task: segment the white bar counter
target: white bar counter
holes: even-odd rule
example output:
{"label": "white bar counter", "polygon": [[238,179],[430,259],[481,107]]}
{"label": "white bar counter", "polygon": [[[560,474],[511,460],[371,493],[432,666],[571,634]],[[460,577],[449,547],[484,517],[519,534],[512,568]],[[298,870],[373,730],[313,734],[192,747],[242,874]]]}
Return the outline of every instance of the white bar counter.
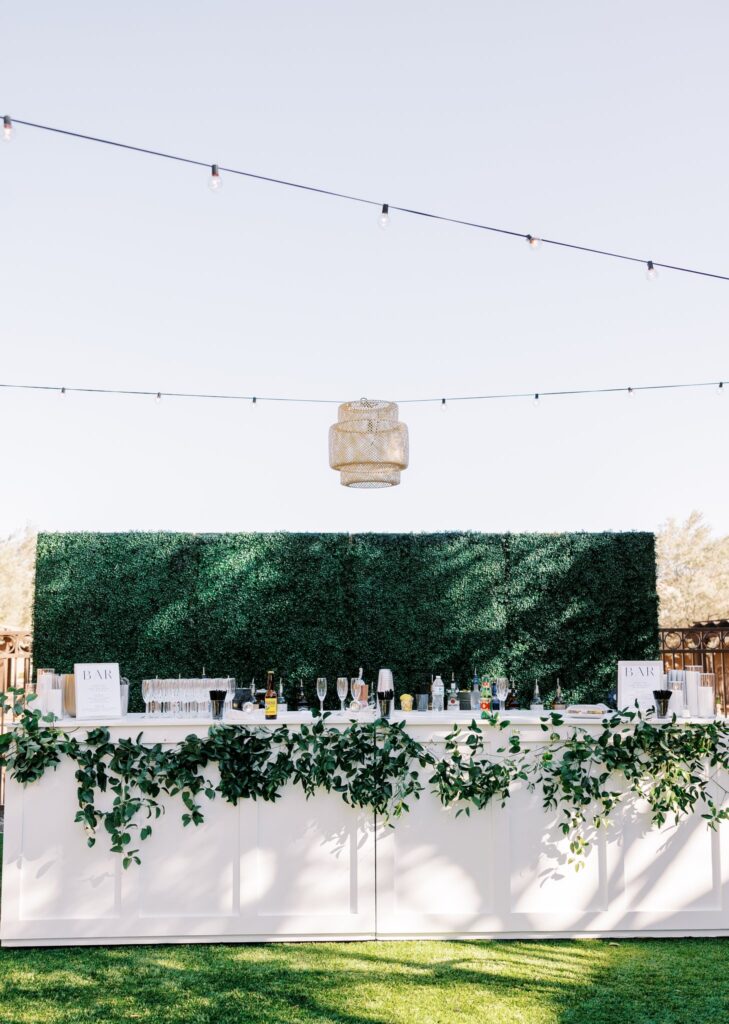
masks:
{"label": "white bar counter", "polygon": [[[520,938],[623,936],[729,935],[729,826],[712,832],[698,813],[676,825],[652,828],[647,808],[633,798],[613,814],[613,826],[600,832],[579,873],[568,862],[568,843],[541,804],[541,796],[517,785],[503,809],[497,801],[467,816],[443,807],[428,786],[393,828],[382,828],[369,812],[349,808],[337,793],[318,793],[308,802],[300,788],[290,784],[276,802],[241,800],[235,808],[217,795],[212,802],[201,796],[204,825],[183,827],[181,800],[171,797],[150,838],[138,845],[143,864],[124,870],[119,855],[108,852],[108,835],[101,829],[95,847],[88,848],[83,827],[74,821],[77,805],[73,763],[64,758],[59,768],[24,788],[7,776],[0,941],[9,946],[176,942],[238,942],[384,938]],[[113,740],[142,733],[147,743],[175,744],[189,733],[205,734],[210,724],[198,719],[154,719],[131,715],[114,723],[61,721],[67,732],[106,724]],[[469,725],[473,713],[395,713],[417,740],[436,749],[455,723]],[[526,746],[545,742],[537,714],[510,711],[506,716]],[[310,714],[281,715],[275,724],[296,727],[311,720]],[[602,720],[580,716],[564,723],[600,730]],[[504,733],[484,724],[493,751],[504,743]],[[327,724],[341,728],[358,716],[332,715]],[[263,716],[253,713],[250,726],[263,726]]]}

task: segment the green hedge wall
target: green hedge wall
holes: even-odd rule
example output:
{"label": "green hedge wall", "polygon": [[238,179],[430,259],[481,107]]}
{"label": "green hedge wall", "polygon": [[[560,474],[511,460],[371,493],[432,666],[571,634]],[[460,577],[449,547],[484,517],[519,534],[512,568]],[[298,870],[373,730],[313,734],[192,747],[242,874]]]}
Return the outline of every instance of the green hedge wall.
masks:
{"label": "green hedge wall", "polygon": [[[464,682],[474,673],[505,674],[517,682],[522,700],[526,700],[537,677],[548,695],[559,675],[570,699],[604,699],[614,688],[617,660],[657,656],[657,610],[654,538],[650,533],[550,534],[229,534],[207,535],[164,533],[90,534],[41,534],[38,540],[34,634],[35,664],[71,672],[74,661],[116,661],[135,685],[144,677],[169,676],[228,675],[247,681],[271,668],[288,680],[303,677],[312,697],[315,676],[352,675],[361,664],[369,681],[383,664],[393,669],[398,692],[414,691],[435,672]],[[141,707],[137,686],[131,704]]]}

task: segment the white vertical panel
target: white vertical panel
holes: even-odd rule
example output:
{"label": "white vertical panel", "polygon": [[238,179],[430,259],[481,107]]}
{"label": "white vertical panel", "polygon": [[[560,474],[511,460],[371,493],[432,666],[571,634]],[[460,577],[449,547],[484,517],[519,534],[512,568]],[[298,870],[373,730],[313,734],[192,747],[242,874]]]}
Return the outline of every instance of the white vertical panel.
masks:
{"label": "white vertical panel", "polygon": [[[180,798],[171,799],[151,838],[140,845],[143,865],[122,871],[121,858],[108,852],[108,836],[102,832],[94,849],[88,849],[83,828],[75,821],[76,787],[71,763],[25,788],[8,779],[6,808],[1,938],[8,945],[175,941],[254,941],[279,939],[366,938],[378,936],[528,936],[596,934],[729,934],[729,827],[711,833],[699,815],[653,830],[645,807],[631,799],[614,817],[614,827],[599,835],[580,873],[567,863],[567,843],[537,794],[517,785],[503,810],[497,802],[467,817],[442,807],[423,774],[426,790],[393,829],[379,828],[376,844],[373,816],[346,806],[336,794],[319,793],[308,802],[299,788],[289,786],[275,803],[245,800],[234,808],[219,796],[211,803],[202,797],[205,825],[182,827]],[[145,740],[171,743],[192,730],[188,722],[146,727]],[[409,725],[415,737],[437,749],[450,723]],[[524,727],[523,743],[539,743],[543,735]],[[138,732],[121,724],[111,728],[113,738]],[[495,747],[505,737],[489,730],[489,742]]]}

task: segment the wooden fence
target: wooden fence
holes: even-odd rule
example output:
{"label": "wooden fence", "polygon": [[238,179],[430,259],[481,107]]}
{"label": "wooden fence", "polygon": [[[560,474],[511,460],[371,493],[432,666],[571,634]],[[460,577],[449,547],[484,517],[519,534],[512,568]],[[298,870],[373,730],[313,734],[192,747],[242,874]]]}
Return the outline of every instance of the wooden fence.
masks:
{"label": "wooden fence", "polygon": [[[26,691],[30,686],[33,678],[32,657],[32,635],[26,631],[1,631],[0,636],[0,692],[4,693],[13,688],[21,687]],[[0,772],[0,808],[4,803],[4,790],[5,784],[4,773]],[[4,712],[0,709],[0,732],[4,731],[6,724],[6,717]]]}

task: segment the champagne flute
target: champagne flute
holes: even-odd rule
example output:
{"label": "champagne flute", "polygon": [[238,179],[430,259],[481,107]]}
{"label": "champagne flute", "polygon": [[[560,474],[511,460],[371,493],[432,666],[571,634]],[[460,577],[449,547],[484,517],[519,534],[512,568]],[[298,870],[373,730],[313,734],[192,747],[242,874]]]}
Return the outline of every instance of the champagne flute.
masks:
{"label": "champagne flute", "polygon": [[349,682],[347,677],[339,677],[336,684],[337,690],[337,694],[340,700],[340,709],[341,713],[345,713],[345,702],[349,688]]}
{"label": "champagne flute", "polygon": [[145,706],[145,717],[149,717],[150,713],[149,707],[153,697],[153,684],[151,680],[143,680],[142,685],[142,695]]}
{"label": "champagne flute", "polygon": [[499,710],[504,713],[506,709],[506,703],[510,690],[509,682],[508,678],[500,677],[496,681],[496,689],[499,702]]}
{"label": "champagne flute", "polygon": [[317,696],[320,702],[320,713],[324,714],[324,700],[326,696],[327,688],[327,681],[325,677],[318,677],[316,681],[316,688]]}
{"label": "champagne flute", "polygon": [[358,705],[360,705],[360,699],[363,685],[363,681],[361,677],[352,677],[350,682],[351,690],[351,696],[354,702]]}

